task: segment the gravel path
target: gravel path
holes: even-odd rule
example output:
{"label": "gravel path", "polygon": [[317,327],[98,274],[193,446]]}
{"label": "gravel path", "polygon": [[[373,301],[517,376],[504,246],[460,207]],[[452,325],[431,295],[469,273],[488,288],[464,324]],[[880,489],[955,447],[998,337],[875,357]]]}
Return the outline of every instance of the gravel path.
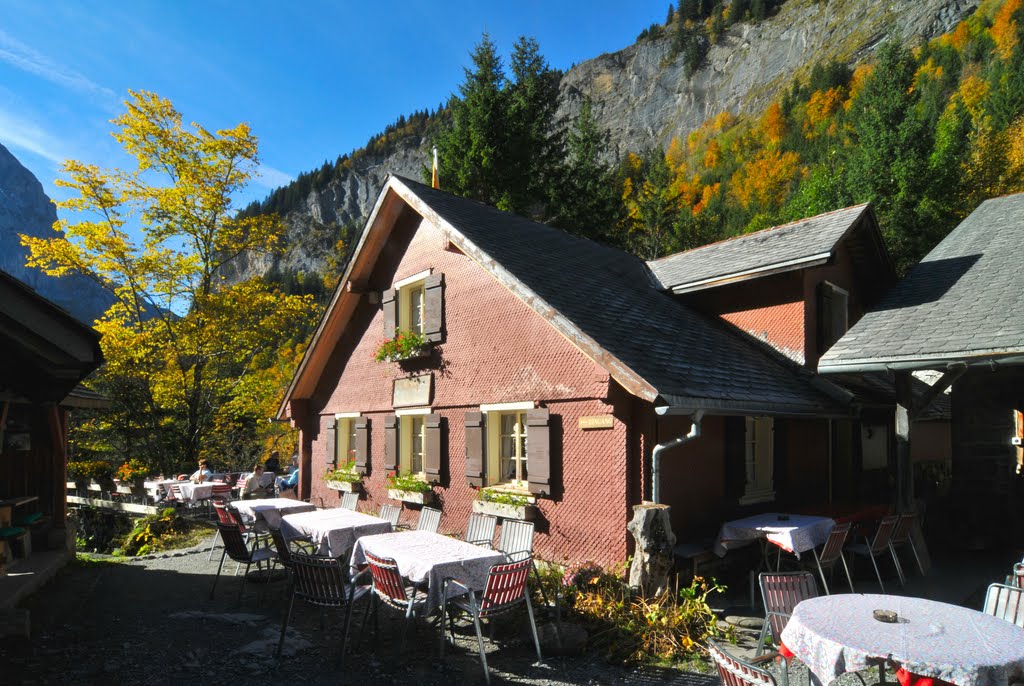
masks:
{"label": "gravel path", "polygon": [[[438,657],[437,633],[421,621],[410,635],[404,655],[398,655],[399,619],[387,608],[382,608],[381,634],[388,643],[378,646],[369,627],[361,648],[347,655],[343,670],[335,665],[341,638],[340,613],[328,611],[321,631],[319,610],[298,602],[281,661],[273,658],[285,604],[285,581],[268,584],[260,605],[256,585],[250,585],[240,606],[235,601],[242,576],[233,576],[234,563],[226,564],[214,601],[207,599],[220,556],[208,563],[206,550],[199,548],[164,558],[107,564],[72,564],[24,605],[31,611],[32,641],[12,638],[0,642],[0,684],[260,684],[299,681],[309,684],[366,683],[441,684],[484,683],[471,626],[462,632],[443,663]],[[717,686],[716,676],[660,668],[626,669],[609,666],[598,657],[546,657],[544,666],[534,666],[532,642],[520,640],[521,625],[497,632],[512,637],[488,648],[493,682],[544,685],[591,684]]]}

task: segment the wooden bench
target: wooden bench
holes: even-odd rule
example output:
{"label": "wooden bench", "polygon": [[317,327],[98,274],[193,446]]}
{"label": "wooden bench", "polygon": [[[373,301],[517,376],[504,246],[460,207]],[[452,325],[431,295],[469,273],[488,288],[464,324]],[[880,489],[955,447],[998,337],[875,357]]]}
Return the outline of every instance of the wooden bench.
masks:
{"label": "wooden bench", "polygon": [[678,570],[689,574],[691,578],[697,576],[701,567],[718,560],[712,549],[713,541],[709,539],[705,541],[679,543],[673,547],[673,553]]}

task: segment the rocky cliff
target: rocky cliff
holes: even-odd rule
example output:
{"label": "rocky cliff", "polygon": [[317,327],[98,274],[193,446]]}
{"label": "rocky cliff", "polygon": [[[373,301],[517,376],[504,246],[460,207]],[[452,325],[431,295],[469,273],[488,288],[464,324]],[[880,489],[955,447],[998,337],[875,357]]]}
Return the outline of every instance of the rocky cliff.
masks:
{"label": "rocky cliff", "polygon": [[27,250],[20,244],[19,234],[48,237],[53,235],[52,225],[57,219],[55,207],[34,175],[19,162],[4,146],[0,143],[0,268],[23,282],[85,323],[90,324],[107,309],[112,300],[109,294],[88,278],[80,276],[57,278],[47,276],[38,270],[25,266]]}
{"label": "rocky cliff", "polygon": [[[979,6],[977,0],[890,0],[884,3],[859,0],[788,0],[775,16],[757,24],[735,24],[709,52],[704,65],[687,79],[682,56],[671,58],[671,38],[641,41],[618,52],[602,55],[571,68],[561,80],[558,120],[564,124],[573,120],[585,96],[590,98],[600,124],[609,131],[613,150],[618,154],[667,144],[674,135],[682,138],[708,118],[725,110],[737,115],[759,113],[797,77],[805,76],[816,62],[829,60],[860,61],[888,36],[910,43],[945,33]],[[286,252],[280,257],[260,257],[241,262],[229,277],[238,278],[264,274],[272,268],[298,272],[320,272],[334,243],[323,239],[330,226],[364,223],[388,172],[417,178],[429,157],[427,141],[408,137],[388,156],[362,158],[345,177],[309,194],[303,207],[286,214]]]}

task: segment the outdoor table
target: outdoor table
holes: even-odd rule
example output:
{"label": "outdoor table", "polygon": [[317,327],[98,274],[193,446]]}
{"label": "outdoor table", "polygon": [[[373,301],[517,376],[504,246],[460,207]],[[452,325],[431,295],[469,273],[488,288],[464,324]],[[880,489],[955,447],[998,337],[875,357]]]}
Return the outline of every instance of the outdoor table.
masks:
{"label": "outdoor table", "polygon": [[317,509],[314,505],[298,500],[287,498],[267,498],[265,499],[257,499],[236,501],[232,502],[233,507],[240,513],[248,516],[258,523],[262,520],[268,525],[276,528],[281,526],[281,517],[286,514],[311,511]]}
{"label": "outdoor table", "polygon": [[177,482],[181,494],[182,500],[194,503],[212,497],[212,492],[213,484],[209,482],[199,483],[199,484],[188,481]]}
{"label": "outdoor table", "polygon": [[365,564],[367,551],[377,556],[394,559],[402,575],[414,584],[427,583],[426,615],[441,606],[444,580],[450,576],[474,591],[484,590],[491,566],[507,562],[503,553],[428,531],[410,531],[366,536],[359,538],[354,545],[350,566],[355,569]]}
{"label": "outdoor table", "polygon": [[170,491],[170,486],[173,484],[185,483],[176,479],[162,479],[164,480],[146,481],[144,482],[144,486],[155,498],[159,497],[160,493],[168,494]]}
{"label": "outdoor table", "polygon": [[787,552],[794,553],[799,559],[800,553],[811,550],[826,541],[834,523],[831,518],[809,515],[770,513],[765,513],[723,523],[712,550],[721,558],[728,550],[744,546],[753,541],[763,538]]}
{"label": "outdoor table", "polygon": [[389,521],[355,511],[342,508],[333,508],[285,515],[281,519],[281,530],[286,539],[306,537],[319,546],[318,554],[338,558],[351,550],[356,540],[364,536],[391,532],[392,528]]}
{"label": "outdoor table", "polygon": [[[1024,673],[1024,630],[1005,620],[970,609],[920,598],[870,594],[838,594],[810,599],[799,603],[781,636],[783,644],[809,668],[816,684],[827,683],[845,672],[858,671],[878,663],[879,659],[890,659],[915,675],[932,677],[961,686],[1007,686],[1011,678]],[[896,611],[897,623],[886,623],[875,619],[872,612],[877,609]]]}

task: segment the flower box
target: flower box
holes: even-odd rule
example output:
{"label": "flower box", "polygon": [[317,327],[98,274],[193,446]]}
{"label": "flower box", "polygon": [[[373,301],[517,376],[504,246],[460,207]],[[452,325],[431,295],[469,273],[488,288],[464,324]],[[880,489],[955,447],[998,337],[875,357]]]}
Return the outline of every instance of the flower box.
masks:
{"label": "flower box", "polygon": [[472,508],[474,512],[491,515],[503,519],[516,519],[530,521],[534,520],[537,513],[537,509],[536,505],[529,503],[521,505],[516,505],[505,503],[494,502],[483,500],[475,500],[472,504]]}
{"label": "flower box", "polygon": [[389,498],[415,504],[427,505],[434,502],[435,495],[433,491],[420,492],[416,491],[409,491],[398,489],[388,489],[387,492]]}
{"label": "flower box", "polygon": [[115,480],[115,484],[116,492],[120,494],[139,496],[143,496],[147,494],[147,492],[142,480],[134,481],[121,481]]}
{"label": "flower box", "polygon": [[362,486],[361,482],[338,481],[334,480],[327,480],[325,483],[326,487],[330,489],[344,492],[357,493],[362,491]]}

